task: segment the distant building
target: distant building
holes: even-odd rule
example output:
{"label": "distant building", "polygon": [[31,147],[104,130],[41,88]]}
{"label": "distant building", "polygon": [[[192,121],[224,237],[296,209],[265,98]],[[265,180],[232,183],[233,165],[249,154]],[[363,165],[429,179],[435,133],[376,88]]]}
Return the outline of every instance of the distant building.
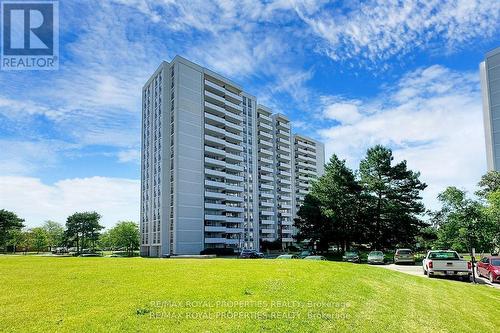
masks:
{"label": "distant building", "polygon": [[259,249],[261,241],[281,241],[284,247],[293,242],[293,218],[301,201],[309,189],[310,181],[324,172],[324,146],[311,138],[292,135],[290,122],[284,115],[274,114],[266,107],[258,104],[255,97],[247,93],[236,83],[177,55],[170,63],[163,62],[143,87],[142,98],[141,207],[140,217],[141,255],[159,257],[171,254],[196,254],[207,248]]}
{"label": "distant building", "polygon": [[484,121],[486,145],[487,163],[488,170],[495,170],[500,171],[500,47],[486,54],[485,59],[480,65],[480,72],[482,93]]}

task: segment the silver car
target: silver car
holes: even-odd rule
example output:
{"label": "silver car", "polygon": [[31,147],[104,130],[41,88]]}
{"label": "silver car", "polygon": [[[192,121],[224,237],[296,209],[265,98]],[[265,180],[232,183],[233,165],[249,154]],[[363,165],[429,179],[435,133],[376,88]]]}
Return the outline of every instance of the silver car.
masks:
{"label": "silver car", "polygon": [[368,256],[367,260],[368,264],[384,264],[384,255],[382,251],[371,251],[368,255]]}
{"label": "silver car", "polygon": [[404,263],[415,264],[415,258],[413,253],[411,249],[397,249],[394,256],[394,262],[395,264]]}

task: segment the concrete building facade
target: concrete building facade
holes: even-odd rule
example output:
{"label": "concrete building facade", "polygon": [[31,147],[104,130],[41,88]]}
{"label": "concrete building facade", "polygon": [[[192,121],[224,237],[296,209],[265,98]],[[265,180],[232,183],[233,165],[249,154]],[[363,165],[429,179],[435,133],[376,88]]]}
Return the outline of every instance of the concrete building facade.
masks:
{"label": "concrete building facade", "polygon": [[[285,247],[293,242],[293,217],[299,202],[295,198],[297,182],[295,175],[297,169],[295,159],[297,154],[289,120],[282,114],[273,114],[271,110],[257,103],[257,99],[243,90],[239,85],[182,57],[177,56],[170,62],[163,62],[143,87],[142,96],[141,207],[140,217],[141,255],[159,257],[175,254],[197,254],[206,248],[259,249],[260,242],[281,240]],[[324,150],[318,149],[307,153],[316,161],[317,171],[322,168],[324,161]],[[314,140],[301,137],[320,146]]]}
{"label": "concrete building facade", "polygon": [[493,170],[500,171],[500,47],[486,54],[485,59],[480,65],[480,73],[482,94],[483,106],[483,113],[485,132],[485,136],[487,160],[487,164],[488,170]]}

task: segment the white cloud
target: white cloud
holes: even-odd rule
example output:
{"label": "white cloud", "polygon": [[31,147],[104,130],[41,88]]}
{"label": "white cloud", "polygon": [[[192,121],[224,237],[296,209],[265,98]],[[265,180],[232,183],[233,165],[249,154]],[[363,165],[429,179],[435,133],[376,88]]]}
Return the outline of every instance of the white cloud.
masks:
{"label": "white cloud", "polygon": [[[320,133],[326,143],[327,155],[335,153],[342,158],[346,158],[352,167],[356,167],[368,147],[378,144],[391,146],[397,159],[407,159],[410,168],[422,171],[422,179],[428,183],[429,187],[425,192],[426,203],[434,207],[436,194],[447,186],[454,185],[471,190],[486,170],[484,140],[479,81],[476,73],[463,73],[454,71],[441,66],[432,66],[408,74],[401,79],[394,88],[390,88],[383,94],[373,100],[369,100],[357,106],[362,112],[349,122],[344,122],[338,126],[322,129]],[[328,113],[332,105],[326,104],[323,112]],[[333,109],[337,108],[339,104],[333,103]]]}
{"label": "white cloud", "polygon": [[59,162],[60,158],[59,154],[76,146],[55,140],[34,141],[0,140],[0,169],[0,175],[25,175],[34,173],[43,169],[53,167]]}
{"label": "white cloud", "polygon": [[359,106],[360,102],[355,100],[349,101],[345,101],[341,100],[337,101],[331,101],[326,100],[322,101],[326,104],[326,106],[323,112],[323,116],[328,119],[335,120],[343,124],[351,124],[359,120],[362,116],[359,110]]}
{"label": "white cloud", "polygon": [[126,150],[118,152],[118,156],[119,162],[125,163],[128,162],[134,162],[139,163],[140,161],[140,150],[136,149],[128,149],[130,150]]}
{"label": "white cloud", "polygon": [[[500,2],[488,0],[459,0],[453,1],[431,0],[413,0],[399,1],[371,0],[352,7],[346,6],[341,10],[327,10],[323,8],[314,10],[306,9],[300,4],[295,6],[298,15],[310,28],[313,34],[320,39],[319,49],[335,60],[357,59],[364,58],[374,62],[387,59],[394,56],[400,57],[412,50],[426,48],[434,48],[437,43],[441,49],[443,42],[445,48],[451,51],[456,48],[471,42],[474,38],[480,37],[493,36],[498,30],[500,19]],[[444,40],[438,42],[438,38]]]}
{"label": "white cloud", "polygon": [[44,184],[37,178],[9,176],[1,176],[0,181],[0,196],[1,208],[13,211],[26,220],[26,225],[30,227],[39,226],[46,220],[55,220],[61,223],[65,223],[67,217],[75,212],[88,211],[96,211],[102,215],[102,224],[107,227],[111,227],[119,220],[139,221],[139,180],[100,177],[65,179],[50,185]]}

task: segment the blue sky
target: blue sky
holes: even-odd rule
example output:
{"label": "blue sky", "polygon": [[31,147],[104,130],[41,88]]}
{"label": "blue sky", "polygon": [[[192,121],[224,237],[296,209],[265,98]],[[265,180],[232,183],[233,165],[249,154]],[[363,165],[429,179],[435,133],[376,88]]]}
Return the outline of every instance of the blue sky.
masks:
{"label": "blue sky", "polygon": [[266,105],[289,116],[295,130],[325,142],[328,157],[335,152],[355,168],[369,146],[379,143],[391,146],[398,160],[407,159],[410,167],[421,171],[423,179],[430,185],[423,196],[429,208],[436,206],[436,194],[450,184],[471,190],[486,170],[478,65],[486,52],[500,45],[500,1],[364,1],[361,6],[355,1],[204,1],[142,0],[86,1],[60,0],[60,67],[58,71],[0,72],[0,207],[16,211],[31,227],[51,218],[64,223],[66,216],[77,210],[98,210],[107,226],[124,219],[138,220],[139,208],[140,88],[162,60],[170,60],[178,53],[239,83]]}

